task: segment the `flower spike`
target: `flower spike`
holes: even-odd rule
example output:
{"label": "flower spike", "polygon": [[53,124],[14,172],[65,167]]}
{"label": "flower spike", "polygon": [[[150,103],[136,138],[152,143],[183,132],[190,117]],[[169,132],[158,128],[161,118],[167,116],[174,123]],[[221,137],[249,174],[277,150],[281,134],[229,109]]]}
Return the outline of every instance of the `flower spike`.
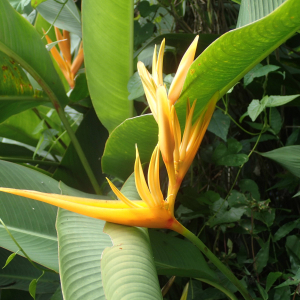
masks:
{"label": "flower spike", "polygon": [[[17,195],[48,203],[77,213],[115,223],[131,226],[137,226],[153,228],[164,228],[171,229],[180,233],[184,233],[184,228],[174,217],[175,200],[182,181],[196,154],[213,113],[216,103],[220,96],[219,91],[214,94],[194,124],[192,124],[193,115],[196,110],[196,101],[194,101],[191,108],[188,100],[185,129],[182,136],[179,122],[174,105],[180,94],[187,71],[192,62],[195,53],[197,38],[196,38],[181,61],[180,65],[173,82],[174,87],[170,88],[169,97],[162,81],[162,71],[164,47],[163,41],[157,58],[155,49],[153,60],[152,77],[142,62],[138,62],[138,69],[149,105],[158,124],[159,130],[158,143],[153,152],[148,169],[147,183],[143,171],[137,147],[134,169],[137,190],[142,200],[130,200],[107,179],[112,190],[121,201],[113,201],[91,199],[44,193],[33,191],[0,188],[0,191]],[[67,55],[68,44],[62,44],[61,50],[63,54],[63,59],[54,46],[53,56],[61,63],[62,70],[75,74],[80,64],[74,61],[72,67],[68,69],[69,65]],[[160,151],[167,170],[169,180],[167,194],[165,199],[160,186],[159,169]],[[61,33],[57,30],[58,40],[62,38]],[[68,36],[68,32],[63,32],[63,38]],[[79,54],[83,52],[81,47]]]}

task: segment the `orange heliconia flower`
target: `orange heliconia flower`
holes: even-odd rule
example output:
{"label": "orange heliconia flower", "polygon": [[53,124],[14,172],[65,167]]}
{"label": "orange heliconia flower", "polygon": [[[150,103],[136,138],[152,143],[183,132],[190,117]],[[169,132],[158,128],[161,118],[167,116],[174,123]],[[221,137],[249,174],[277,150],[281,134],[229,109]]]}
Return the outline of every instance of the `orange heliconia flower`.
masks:
{"label": "orange heliconia flower", "polygon": [[[216,103],[219,98],[219,91],[214,94],[201,114],[193,124],[192,120],[196,104],[196,100],[190,108],[189,100],[187,105],[186,122],[184,131],[182,136],[178,119],[174,105],[179,97],[186,76],[195,54],[198,37],[196,37],[184,56],[168,93],[163,83],[162,70],[163,62],[164,42],[163,40],[157,59],[155,50],[153,60],[152,77],[142,63],[138,62],[138,69],[149,105],[158,124],[159,130],[158,143],[153,152],[150,162],[146,181],[143,171],[137,146],[134,170],[135,181],[137,190],[142,200],[130,200],[126,197],[108,180],[110,186],[120,201],[97,200],[31,191],[6,188],[0,188],[1,191],[45,202],[77,213],[115,223],[131,226],[138,226],[152,228],[166,228],[182,233],[185,228],[174,218],[174,209],[175,199],[182,181],[194,158],[205,133],[213,113]],[[167,170],[169,181],[167,194],[165,198],[160,187],[159,170],[159,162],[160,152]]]}

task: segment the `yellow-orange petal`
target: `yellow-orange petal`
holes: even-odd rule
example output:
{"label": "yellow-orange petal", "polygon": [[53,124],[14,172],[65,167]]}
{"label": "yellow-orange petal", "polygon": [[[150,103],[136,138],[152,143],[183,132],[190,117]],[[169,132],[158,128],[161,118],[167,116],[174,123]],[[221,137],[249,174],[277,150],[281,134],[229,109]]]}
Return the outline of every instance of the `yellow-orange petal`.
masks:
{"label": "yellow-orange petal", "polygon": [[71,73],[75,76],[83,62],[84,58],[84,54],[82,44],[82,42],[81,42],[79,50],[77,55],[75,59],[72,64],[71,69]]}
{"label": "yellow-orange petal", "polygon": [[184,161],[181,166],[180,172],[180,176],[182,179],[188,170],[196,154],[201,143],[208,126],[214,111],[217,100],[218,101],[220,94],[218,90],[209,101],[206,108],[200,116],[196,123],[197,123],[197,127],[194,131],[190,139],[190,141],[187,147],[186,155]]}
{"label": "yellow-orange petal", "polygon": [[157,145],[154,150],[149,164],[148,173],[148,182],[151,193],[153,198],[157,205],[162,206],[164,205],[164,200],[163,195],[161,191],[160,185],[159,174],[159,146]]}
{"label": "yellow-orange petal", "polygon": [[142,207],[136,204],[132,201],[130,200],[122,194],[108,178],[106,178],[112,190],[119,199],[127,205],[129,205],[127,206],[133,208]]}
{"label": "yellow-orange petal", "polygon": [[[120,201],[103,201],[94,200],[105,204],[104,207],[92,205],[88,205],[91,199],[87,199],[87,204],[82,204],[82,198],[74,197],[74,201],[70,199],[66,200],[60,199],[62,195],[51,194],[32,191],[4,188],[0,188],[0,191],[44,202],[79,214],[114,223],[130,226],[136,226],[152,228],[165,228],[172,229],[178,232],[182,231],[183,229],[182,225],[175,219],[173,214],[164,207],[156,207],[152,208],[146,207],[134,208],[122,207],[126,204]],[[121,203],[120,209],[116,204]],[[79,199],[77,203],[76,199]],[[140,203],[142,201],[136,201]]]}
{"label": "yellow-orange petal", "polygon": [[162,154],[163,160],[166,166],[168,173],[170,183],[172,186],[175,182],[175,174],[173,154],[175,145],[174,138],[171,128],[171,114],[168,101],[166,90],[164,86],[159,86],[156,93],[157,97],[158,113],[159,138],[159,146]]}
{"label": "yellow-orange petal", "polygon": [[152,63],[152,76],[155,82],[157,82],[157,48],[156,44],[155,44],[153,56]]}
{"label": "yellow-orange petal", "polygon": [[[56,47],[52,47],[50,51],[53,57],[57,63],[62,72],[64,76],[68,82],[70,86],[74,83],[72,81],[70,78],[70,70],[68,66],[61,56]],[[52,43],[52,41],[47,35],[45,36],[48,43],[48,44]]]}
{"label": "yellow-orange petal", "polygon": [[152,113],[156,121],[158,121],[157,116],[157,111],[156,92],[156,85],[154,81],[146,68],[142,62],[138,62],[137,66],[138,72],[142,82],[144,90],[147,100],[148,103]]}
{"label": "yellow-orange petal", "polygon": [[146,202],[149,207],[153,207],[157,205],[153,198],[150,192],[146,182],[141,163],[137,146],[136,147],[136,157],[134,170],[135,174],[135,181],[137,190],[142,200]]}
{"label": "yellow-orange petal", "polygon": [[200,36],[196,36],[196,37],[185,53],[179,65],[179,66],[172,83],[170,87],[168,96],[171,103],[172,105],[176,102],[180,95],[186,77],[189,69],[194,59],[195,54],[199,37]]}
{"label": "yellow-orange petal", "polygon": [[65,39],[64,38],[59,29],[60,28],[54,27],[55,28],[55,32],[57,40],[58,41],[62,41],[58,43],[58,45],[60,49],[64,59],[70,69],[71,64],[66,60],[66,57],[71,56],[70,51],[68,47],[68,42],[63,40]]}
{"label": "yellow-orange petal", "polygon": [[190,110],[189,108],[189,113],[186,120],[185,128],[183,136],[182,141],[180,148],[180,161],[183,161],[186,153],[186,149],[189,141],[190,134],[192,127],[192,120],[195,107],[196,103],[196,101],[195,99],[192,106]]}
{"label": "yellow-orange petal", "polygon": [[163,60],[165,45],[165,40],[164,38],[161,44],[158,56],[157,63],[156,71],[157,75],[157,80],[155,81],[157,85],[163,85]]}
{"label": "yellow-orange petal", "polygon": [[69,31],[65,30],[63,30],[63,39],[66,41],[64,41],[66,52],[65,51],[64,58],[66,62],[67,62],[70,67],[72,62],[71,52],[71,48],[70,35]]}
{"label": "yellow-orange petal", "polygon": [[174,144],[174,163],[175,171],[177,174],[178,165],[180,157],[180,153],[181,135],[181,130],[175,107],[172,104],[171,111],[171,122],[173,130],[175,146]]}

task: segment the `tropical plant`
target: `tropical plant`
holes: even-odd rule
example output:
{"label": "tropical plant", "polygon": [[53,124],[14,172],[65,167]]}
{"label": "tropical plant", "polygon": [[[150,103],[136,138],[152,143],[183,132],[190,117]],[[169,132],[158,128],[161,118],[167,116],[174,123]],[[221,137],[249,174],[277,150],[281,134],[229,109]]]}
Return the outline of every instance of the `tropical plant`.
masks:
{"label": "tropical plant", "polygon": [[[0,164],[1,207],[0,245],[3,264],[3,298],[27,296],[18,290],[28,290],[35,299],[120,299],[134,297],[140,299],[195,299],[201,294],[204,299],[254,299],[290,299],[290,285],[299,285],[300,247],[298,236],[288,234],[299,227],[299,221],[290,208],[271,202],[266,191],[289,187],[285,196],[291,198],[297,191],[299,173],[297,128],[287,137],[280,133],[284,120],[284,111],[277,108],[295,104],[299,95],[298,33],[300,26],[300,4],[297,0],[273,1],[261,6],[256,16],[256,7],[242,0],[238,23],[241,27],[218,37],[209,33],[191,34],[174,34],[176,24],[189,31],[191,12],[206,25],[194,27],[208,33],[214,28],[212,11],[227,1],[215,1],[206,18],[195,1],[160,1],[152,5],[148,1],[115,3],[92,0],[83,0],[81,10],[71,0],[63,3],[54,0],[11,3],[5,0],[0,3],[0,60],[2,65],[0,134],[2,138],[0,154],[3,159]],[[260,172],[263,156],[278,162],[291,173],[280,175],[281,180],[274,185],[274,178],[269,174],[263,183],[252,177]],[[276,168],[281,171],[277,165],[264,159],[265,169]],[[234,11],[239,4],[227,3],[226,12]],[[264,147],[264,141],[273,141],[282,146]],[[200,55],[194,60],[198,38]],[[281,265],[279,257],[286,257],[287,266]],[[177,73],[173,75],[177,61],[182,56]],[[285,238],[285,251],[277,251]],[[143,169],[149,161],[147,180]],[[131,66],[136,57],[139,61],[136,69]],[[162,41],[158,55],[155,44]],[[144,114],[148,104],[152,114]],[[224,24],[232,23],[233,13]],[[160,228],[164,231],[149,230],[145,228]],[[151,76],[147,67],[153,67]],[[221,237],[224,242],[219,250]],[[244,76],[243,85],[238,83]],[[133,20],[133,9],[137,15]],[[276,280],[282,281],[274,287]]]}

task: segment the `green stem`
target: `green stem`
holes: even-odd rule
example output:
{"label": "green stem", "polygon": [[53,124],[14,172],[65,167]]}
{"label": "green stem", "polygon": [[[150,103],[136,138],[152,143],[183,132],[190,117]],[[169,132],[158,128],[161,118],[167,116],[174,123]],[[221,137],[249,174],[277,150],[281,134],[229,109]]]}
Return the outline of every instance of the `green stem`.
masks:
{"label": "green stem", "polygon": [[206,246],[199,238],[182,225],[183,229],[181,233],[184,236],[192,242],[209,260],[227,277],[236,287],[246,300],[252,300],[252,298],[246,289],[242,284],[236,277],[232,272],[232,271],[225,266]]}
{"label": "green stem", "polygon": [[100,195],[101,193],[101,189],[97,181],[89,164],[80,144],[66,117],[64,112],[61,107],[62,106],[57,106],[57,111],[60,118],[66,130],[67,131],[76,151],[87,174],[94,189],[96,193],[96,194]]}
{"label": "green stem", "polygon": [[214,287],[223,292],[226,296],[232,300],[238,300],[236,296],[221,285],[220,285],[217,283],[213,281],[207,279],[201,278],[196,278],[196,279],[206,283]]}

